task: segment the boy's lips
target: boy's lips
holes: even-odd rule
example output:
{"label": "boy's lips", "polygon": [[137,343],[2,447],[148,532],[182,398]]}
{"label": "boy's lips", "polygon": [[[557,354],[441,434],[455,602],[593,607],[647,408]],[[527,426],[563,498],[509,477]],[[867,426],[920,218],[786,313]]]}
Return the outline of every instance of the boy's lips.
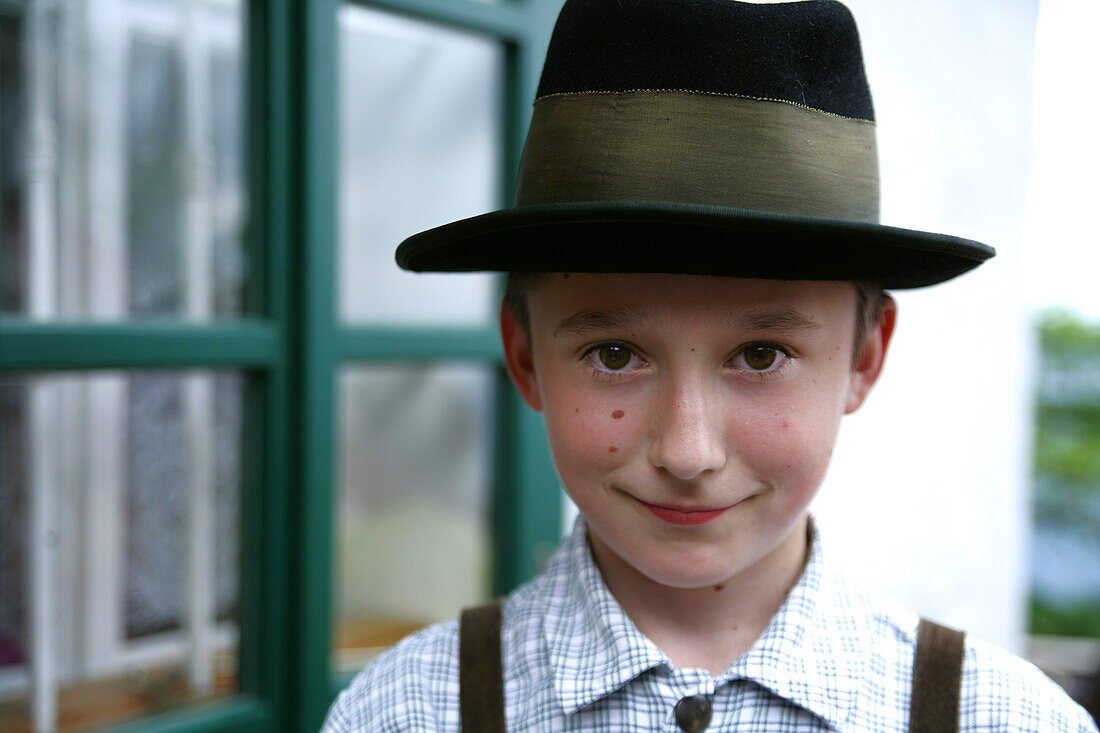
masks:
{"label": "boy's lips", "polygon": [[649,512],[660,519],[669,523],[684,526],[690,526],[703,524],[712,521],[740,503],[740,502],[717,508],[699,507],[681,507],[653,504],[634,498]]}

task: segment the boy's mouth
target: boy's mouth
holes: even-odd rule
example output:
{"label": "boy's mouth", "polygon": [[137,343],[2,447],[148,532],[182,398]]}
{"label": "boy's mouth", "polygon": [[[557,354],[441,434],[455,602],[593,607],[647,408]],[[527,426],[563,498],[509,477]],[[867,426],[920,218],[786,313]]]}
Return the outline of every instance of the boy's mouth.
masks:
{"label": "boy's mouth", "polygon": [[683,526],[691,526],[704,524],[713,520],[738,504],[716,508],[694,507],[675,507],[653,504],[637,499],[640,504],[653,515],[668,523]]}

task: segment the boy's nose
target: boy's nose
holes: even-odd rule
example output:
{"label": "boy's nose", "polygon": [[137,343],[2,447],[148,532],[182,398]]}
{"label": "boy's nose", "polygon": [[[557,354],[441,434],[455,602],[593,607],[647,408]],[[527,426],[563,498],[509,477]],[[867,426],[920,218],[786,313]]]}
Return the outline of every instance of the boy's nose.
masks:
{"label": "boy's nose", "polygon": [[668,392],[657,419],[656,433],[650,447],[650,459],[653,465],[666,471],[682,480],[691,480],[709,471],[717,471],[725,465],[726,453],[722,438],[722,430],[710,414],[705,393],[696,385],[674,385]]}

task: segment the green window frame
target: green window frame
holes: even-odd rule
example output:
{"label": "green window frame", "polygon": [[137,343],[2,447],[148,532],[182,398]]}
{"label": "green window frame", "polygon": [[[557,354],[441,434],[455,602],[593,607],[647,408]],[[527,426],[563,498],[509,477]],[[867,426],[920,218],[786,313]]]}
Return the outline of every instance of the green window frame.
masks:
{"label": "green window frame", "polygon": [[[524,406],[508,384],[493,323],[480,328],[405,328],[352,326],[340,322],[336,306],[337,0],[245,0],[248,63],[246,144],[251,215],[245,235],[252,276],[246,286],[244,317],[201,324],[178,322],[70,323],[0,317],[0,372],[197,367],[239,369],[247,375],[243,492],[239,694],[217,704],[174,712],[112,728],[121,732],[161,733],[310,731],[319,729],[331,700],[348,680],[334,675],[331,664],[335,403],[338,370],[348,364],[400,359],[410,361],[473,360],[496,367],[497,393],[495,481],[493,486],[494,590],[502,594],[532,576],[560,533],[560,489],[546,447],[542,421]],[[546,45],[561,0],[354,0],[358,4],[472,32],[497,40],[504,48],[501,188],[504,206],[512,200],[515,174]]]}

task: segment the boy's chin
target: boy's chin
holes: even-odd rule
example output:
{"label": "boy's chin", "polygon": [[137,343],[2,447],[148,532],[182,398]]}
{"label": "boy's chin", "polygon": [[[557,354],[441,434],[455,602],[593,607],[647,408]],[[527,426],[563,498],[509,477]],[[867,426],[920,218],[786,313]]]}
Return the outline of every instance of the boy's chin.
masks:
{"label": "boy's chin", "polygon": [[750,571],[757,564],[749,560],[742,562],[730,562],[729,557],[720,563],[686,563],[675,565],[663,563],[650,565],[643,568],[635,567],[636,570],[644,575],[655,584],[675,590],[689,590],[714,589],[727,583],[733,582]]}

